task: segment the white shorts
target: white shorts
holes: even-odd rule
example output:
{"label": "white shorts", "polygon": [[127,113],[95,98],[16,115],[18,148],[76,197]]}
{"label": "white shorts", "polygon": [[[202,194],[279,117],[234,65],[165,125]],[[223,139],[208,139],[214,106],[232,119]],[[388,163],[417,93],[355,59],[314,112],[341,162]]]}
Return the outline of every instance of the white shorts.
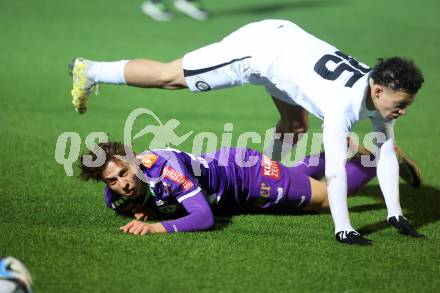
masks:
{"label": "white shorts", "polygon": [[280,20],[267,20],[249,24],[232,33],[219,42],[215,43],[209,45],[188,53],[183,58],[183,66],[185,79],[188,87],[191,91],[196,92],[206,91],[237,86],[249,83],[265,86],[267,92],[272,96],[290,104],[296,105],[296,103],[285,93],[276,88],[268,78],[264,76],[265,69],[270,67],[282,48],[282,43],[278,47],[277,42],[283,38],[276,37],[277,29],[283,26],[291,25],[291,22]]}

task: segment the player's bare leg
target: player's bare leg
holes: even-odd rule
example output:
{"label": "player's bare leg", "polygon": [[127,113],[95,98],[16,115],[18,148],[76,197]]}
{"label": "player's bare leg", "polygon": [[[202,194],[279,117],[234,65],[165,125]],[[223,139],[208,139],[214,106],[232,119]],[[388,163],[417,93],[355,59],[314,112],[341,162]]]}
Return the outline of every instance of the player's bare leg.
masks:
{"label": "player's bare leg", "polygon": [[179,89],[187,87],[183,73],[182,62],[182,58],[168,63],[164,63],[147,59],[131,60],[123,60],[112,62],[100,62],[79,58],[75,58],[70,66],[70,69],[73,81],[73,87],[71,93],[73,98],[72,102],[79,113],[86,113],[88,98],[92,92],[96,90],[98,85],[102,83],[128,85],[146,88]]}
{"label": "player's bare leg", "polygon": [[[401,179],[403,179],[406,183],[415,188],[420,188],[423,184],[423,177],[421,169],[415,161],[410,158],[406,155],[404,153],[396,144],[395,146],[395,152],[398,160],[399,166],[399,175]],[[357,152],[356,156],[367,155],[373,155],[370,151],[361,145],[356,145],[353,140],[350,140],[350,147],[355,148]]]}
{"label": "player's bare leg", "polygon": [[415,188],[420,188],[423,184],[423,178],[421,170],[417,163],[404,154],[402,150],[395,144],[395,149],[396,155],[398,159],[399,165],[399,176],[407,183],[411,186]]}
{"label": "player's bare leg", "polygon": [[292,105],[284,102],[274,97],[272,97],[274,103],[280,115],[280,118],[277,124],[276,129],[277,133],[281,133],[282,137],[280,138],[283,139],[283,135],[287,133],[294,133],[295,135],[293,142],[295,145],[298,141],[299,135],[308,131],[309,123],[309,112],[302,107],[298,105]]}
{"label": "player's bare leg", "polygon": [[[329,209],[327,185],[324,181],[319,181],[325,177],[325,156],[323,152],[322,154],[308,156],[298,163],[296,166],[292,167],[295,171],[309,177],[311,189],[311,199],[308,206],[306,206],[306,210],[320,211]],[[358,191],[376,176],[376,167],[367,167],[362,164],[362,155],[366,155],[373,156],[363,147],[359,145],[359,151],[346,163],[347,183],[347,191],[348,195],[356,194]]]}
{"label": "player's bare leg", "polygon": [[[283,148],[287,148],[292,150],[297,143],[299,139],[301,134],[308,132],[309,122],[309,114],[307,110],[300,106],[288,104],[274,97],[272,97],[275,105],[280,115],[280,118],[276,126],[276,133],[282,134],[279,139],[275,139],[272,151],[272,159],[279,161],[282,159],[283,155],[288,155],[283,153]],[[293,138],[287,138],[287,134],[293,135]]]}
{"label": "player's bare leg", "polygon": [[127,85],[146,88],[178,89],[186,88],[187,87],[183,73],[182,58],[168,63],[163,63],[156,61],[145,59],[139,59],[137,60],[130,60],[126,65],[124,71],[125,80]]}
{"label": "player's bare leg", "polygon": [[309,203],[304,209],[304,210],[311,211],[319,211],[317,212],[328,210],[329,208],[327,185],[324,181],[319,181],[309,177],[311,188],[311,199]]}

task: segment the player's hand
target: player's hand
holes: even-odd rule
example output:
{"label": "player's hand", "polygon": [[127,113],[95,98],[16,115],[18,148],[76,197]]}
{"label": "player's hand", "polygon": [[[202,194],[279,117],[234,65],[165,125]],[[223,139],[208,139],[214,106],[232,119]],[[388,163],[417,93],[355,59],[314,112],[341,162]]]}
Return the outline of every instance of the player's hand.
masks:
{"label": "player's hand", "polygon": [[406,218],[400,215],[399,216],[398,218],[395,216],[388,218],[388,223],[392,225],[398,229],[402,234],[418,238],[424,237],[424,235],[418,233],[408,222]]}
{"label": "player's hand", "polygon": [[121,227],[120,226],[120,230],[124,232],[124,233],[128,233],[136,235],[144,235],[150,232],[149,225],[149,224],[136,220],[134,220]]}
{"label": "player's hand", "polygon": [[147,234],[156,233],[166,233],[166,230],[163,225],[159,223],[151,224],[136,220],[134,220],[119,228],[122,232],[142,236]]}
{"label": "player's hand", "polygon": [[362,245],[364,246],[368,245],[372,245],[372,241],[366,238],[365,238],[359,233],[355,231],[338,231],[335,236],[337,241],[341,243],[348,244]]}

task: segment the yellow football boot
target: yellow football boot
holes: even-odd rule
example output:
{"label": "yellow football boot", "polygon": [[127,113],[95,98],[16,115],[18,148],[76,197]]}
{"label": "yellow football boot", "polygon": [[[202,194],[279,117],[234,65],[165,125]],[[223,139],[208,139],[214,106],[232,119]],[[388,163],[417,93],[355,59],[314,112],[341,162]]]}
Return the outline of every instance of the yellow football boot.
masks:
{"label": "yellow football boot", "polygon": [[72,103],[74,106],[76,111],[81,114],[85,113],[87,110],[87,105],[88,97],[94,92],[98,93],[98,84],[94,81],[90,79],[86,76],[87,69],[91,62],[89,60],[81,58],[75,58],[70,65],[70,73],[72,77],[73,81],[73,86],[71,92],[72,98],[73,96]]}

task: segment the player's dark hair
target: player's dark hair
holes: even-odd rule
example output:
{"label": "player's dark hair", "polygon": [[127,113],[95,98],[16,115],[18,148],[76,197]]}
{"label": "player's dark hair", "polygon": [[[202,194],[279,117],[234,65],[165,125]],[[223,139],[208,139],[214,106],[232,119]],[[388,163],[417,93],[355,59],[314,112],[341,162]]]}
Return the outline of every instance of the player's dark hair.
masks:
{"label": "player's dark hair", "polygon": [[392,57],[387,59],[379,58],[376,65],[374,67],[371,76],[375,84],[377,84],[388,87],[394,90],[398,90],[406,92],[410,94],[416,94],[424,81],[423,75],[421,71],[412,60],[399,57]]}
{"label": "player's dark hair", "polygon": [[[102,173],[105,169],[110,161],[121,161],[115,156],[126,156],[126,151],[124,145],[118,142],[107,142],[105,143],[99,143],[96,148],[85,153],[80,157],[79,164],[80,171],[79,178],[82,180],[87,181],[89,180],[102,181]],[[88,155],[92,157],[92,161],[96,161],[97,157],[100,152],[99,148],[103,150],[105,154],[105,159],[104,163],[99,166],[95,167],[89,167],[84,164],[84,157]]]}

